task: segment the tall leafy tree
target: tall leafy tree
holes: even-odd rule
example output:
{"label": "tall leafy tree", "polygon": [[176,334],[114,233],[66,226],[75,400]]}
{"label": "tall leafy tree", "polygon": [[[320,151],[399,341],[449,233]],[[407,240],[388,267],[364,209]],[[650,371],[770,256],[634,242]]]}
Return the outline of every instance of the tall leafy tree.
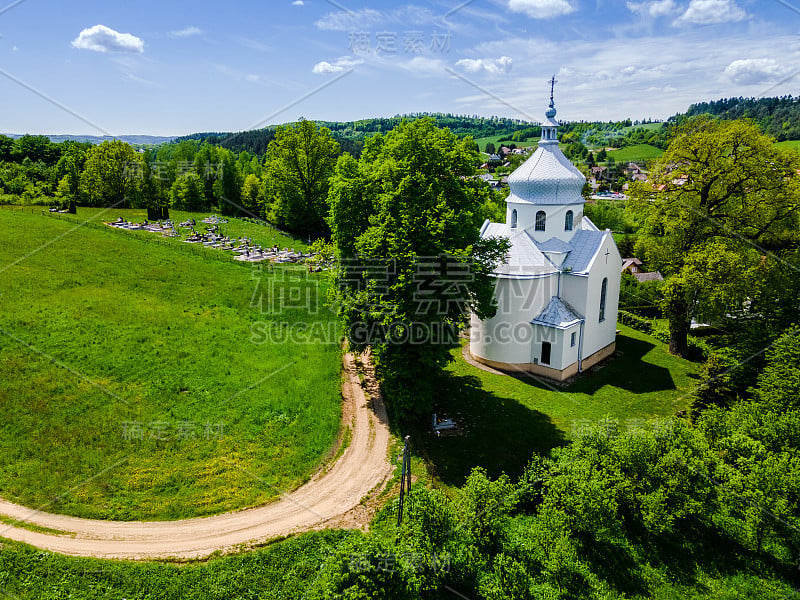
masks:
{"label": "tall leafy tree", "polygon": [[667,150],[653,172],[652,183],[633,185],[631,205],[642,224],[637,249],[652,267],[670,276],[664,287],[664,308],[670,324],[670,352],[684,356],[687,351],[687,337],[691,317],[719,318],[745,305],[754,291],[752,287],[757,281],[752,275],[762,253],[761,246],[781,231],[795,226],[800,203],[799,155],[776,148],[772,139],[762,134],[753,123],[746,121],[718,121],[705,116],[685,122],[676,132]]}
{"label": "tall leafy tree", "polygon": [[269,208],[268,217],[279,225],[295,232],[320,236],[328,233],[326,218],[328,214],[328,181],[333,172],[340,148],[328,129],[318,127],[313,121],[301,120],[294,125],[280,126],[275,130],[275,139],[269,143],[265,164],[265,171]]}
{"label": "tall leafy tree", "polygon": [[441,368],[451,359],[450,352],[457,332],[467,324],[470,310],[483,317],[494,313],[491,271],[507,250],[507,242],[480,240],[481,202],[486,196],[486,184],[474,177],[479,156],[472,139],[461,140],[449,131],[436,128],[432,118],[403,123],[384,136],[378,134],[367,142],[358,164],[347,156],[339,160],[329,196],[331,205],[330,226],[341,261],[339,277],[341,315],[350,343],[356,347],[372,346],[391,405],[398,416],[428,410],[432,401],[431,385]]}
{"label": "tall leafy tree", "polygon": [[201,210],[205,202],[203,194],[203,183],[199,176],[193,172],[188,172],[179,176],[172,185],[170,193],[173,206],[179,209],[191,211]]}
{"label": "tall leafy tree", "polygon": [[143,159],[129,144],[118,140],[104,142],[92,148],[88,151],[84,168],[80,182],[80,191],[85,201],[92,206],[101,206],[116,205],[120,207],[130,205],[131,196],[136,190],[141,180],[140,176]]}

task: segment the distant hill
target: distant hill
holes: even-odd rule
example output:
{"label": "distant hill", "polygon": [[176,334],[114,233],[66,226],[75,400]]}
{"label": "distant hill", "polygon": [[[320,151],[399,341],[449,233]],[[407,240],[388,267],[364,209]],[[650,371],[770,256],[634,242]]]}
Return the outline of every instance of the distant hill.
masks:
{"label": "distant hill", "polygon": [[[685,113],[678,113],[663,123],[624,120],[615,122],[569,122],[563,124],[561,132],[567,142],[578,141],[590,148],[610,146],[618,148],[647,145],[662,149],[666,147],[670,126],[686,118],[702,114],[709,114],[722,119],[749,118],[757,122],[763,131],[780,141],[800,139],[800,99],[791,96],[764,98],[724,98],[719,100],[692,104]],[[538,123],[501,117],[483,117],[445,113],[414,113],[389,117],[364,119],[350,122],[316,121],[318,125],[328,127],[344,151],[359,157],[366,138],[377,133],[386,133],[403,121],[431,117],[439,127],[446,127],[461,137],[472,136],[483,151],[487,143],[536,141],[539,134]],[[82,135],[46,135],[52,142],[71,140],[97,144],[110,139],[119,139],[133,145],[150,146],[186,140],[196,140],[225,148],[237,153],[243,151],[262,156],[275,135],[275,125],[261,129],[239,132],[199,132],[184,136],[123,135],[118,137]],[[22,134],[5,134],[12,138],[19,138]]]}
{"label": "distant hill", "polygon": [[[123,141],[132,145],[157,145],[174,140],[175,136],[126,135],[116,136],[69,135],[58,134],[54,135],[48,134],[45,136],[55,143],[60,143],[66,141],[86,142],[96,144],[115,139]],[[2,135],[15,139],[22,137],[25,134],[15,134],[7,133]]]}
{"label": "distant hill", "polygon": [[[343,150],[355,156],[359,156],[365,139],[377,133],[386,133],[405,120],[414,120],[427,117],[433,118],[438,127],[447,127],[457,135],[464,137],[469,135],[476,139],[496,135],[512,136],[515,132],[531,128],[536,123],[500,117],[483,117],[460,115],[445,113],[415,113],[383,118],[372,118],[349,122],[315,121],[318,125],[328,128],[340,144]],[[173,141],[194,140],[203,141],[229,149],[235,152],[247,151],[259,155],[265,153],[269,143],[274,137],[275,126],[266,128],[235,133],[206,132],[193,134],[177,138]]]}
{"label": "distant hill", "polygon": [[724,119],[730,119],[749,118],[756,122],[764,132],[779,141],[792,140],[800,140],[800,98],[789,95],[781,97],[761,98],[726,98],[715,101],[692,104],[684,115],[677,115],[670,120],[678,119],[683,116],[690,117],[703,114],[709,114]]}

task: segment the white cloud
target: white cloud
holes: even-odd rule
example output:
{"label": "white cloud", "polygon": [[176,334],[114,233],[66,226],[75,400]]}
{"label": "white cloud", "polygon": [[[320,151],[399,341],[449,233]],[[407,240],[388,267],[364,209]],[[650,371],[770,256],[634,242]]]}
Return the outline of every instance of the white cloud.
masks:
{"label": "white cloud", "polygon": [[508,7],[512,12],[521,12],[532,18],[537,18],[546,19],[568,14],[576,9],[566,0],[509,0]]}
{"label": "white cloud", "polygon": [[761,84],[776,81],[789,74],[789,69],[779,64],[774,59],[759,58],[751,58],[732,61],[726,68],[723,73],[724,77],[734,83],[745,85]]}
{"label": "white cloud", "polygon": [[436,58],[431,58],[423,56],[417,56],[409,60],[400,61],[390,66],[394,66],[416,75],[440,75],[444,74],[445,64],[443,60]]}
{"label": "white cloud", "polygon": [[669,16],[676,13],[679,9],[673,0],[653,0],[653,1],[637,3],[635,2],[627,2],[627,8],[635,13],[655,18]]}
{"label": "white cloud", "polygon": [[342,57],[332,62],[322,61],[314,65],[312,69],[312,73],[319,74],[336,73],[344,71],[363,63],[363,61],[354,59],[350,57]]}
{"label": "white cloud", "polygon": [[293,6],[304,6],[304,4],[305,4],[303,0],[294,0],[292,3]]}
{"label": "white cloud", "polygon": [[735,0],[691,0],[689,5],[685,12],[674,22],[679,25],[684,24],[698,24],[702,25],[738,21],[745,19],[748,15],[744,10],[737,5]]}
{"label": "white cloud", "polygon": [[497,59],[484,58],[482,59],[462,59],[456,62],[456,66],[461,67],[465,70],[473,73],[481,71],[485,71],[491,74],[507,73],[511,69],[512,63],[512,58],[508,56],[502,56]]}
{"label": "white cloud", "polygon": [[18,52],[19,50],[19,49],[16,45],[12,47],[12,52]]}
{"label": "white cloud", "polygon": [[184,37],[188,37],[201,34],[204,32],[200,28],[193,26],[189,26],[185,28],[180,30],[172,31],[170,33],[171,36],[180,38]]}
{"label": "white cloud", "polygon": [[355,11],[342,11],[329,13],[315,22],[316,27],[321,30],[338,31],[346,31],[364,29],[382,20],[381,12],[371,9],[366,8]]}
{"label": "white cloud", "polygon": [[121,33],[103,25],[98,24],[92,27],[82,30],[77,38],[71,42],[72,46],[76,48],[96,51],[101,52],[123,52],[142,53],[144,50],[144,44],[143,40],[129,33]]}

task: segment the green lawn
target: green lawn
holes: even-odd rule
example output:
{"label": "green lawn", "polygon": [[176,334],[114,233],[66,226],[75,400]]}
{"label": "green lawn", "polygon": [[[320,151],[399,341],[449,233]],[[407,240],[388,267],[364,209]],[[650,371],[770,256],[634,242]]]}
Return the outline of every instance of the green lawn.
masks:
{"label": "green lawn", "polygon": [[455,361],[447,370],[446,377],[438,396],[437,411],[464,424],[466,432],[464,436],[435,438],[425,429],[416,432],[416,443],[422,447],[435,475],[447,484],[460,485],[474,465],[484,466],[494,477],[502,472],[515,476],[520,474],[533,452],[545,452],[568,441],[576,429],[610,418],[621,430],[636,425],[653,426],[688,406],[686,395],[695,385],[699,365],[668,354],[664,343],[620,324],[621,333],[617,339],[618,356],[597,371],[580,377],[567,388],[529,377],[516,377],[495,374],[476,368],[464,360],[460,349],[454,352]]}
{"label": "green lawn", "polygon": [[[222,217],[228,220],[227,224],[220,225],[223,234],[233,237],[249,237],[255,243],[265,246],[277,245],[282,248],[286,247],[293,248],[298,251],[305,251],[308,247],[308,240],[287,235],[269,226],[248,222],[238,218]],[[54,217],[73,221],[78,224],[90,219],[92,223],[98,223],[114,221],[120,217],[132,222],[140,222],[146,219],[147,215],[146,209],[114,209],[79,207],[77,215],[58,215]],[[170,216],[176,224],[194,217],[197,222],[195,229],[199,232],[205,232],[207,225],[200,221],[212,213],[191,213],[184,211],[170,210]],[[41,214],[42,207],[19,207],[8,206],[0,208],[0,210],[13,210],[19,208],[25,212]],[[135,231],[130,234],[151,238],[158,238],[158,234],[142,231]],[[181,233],[187,234],[191,230],[182,228],[178,228]],[[174,242],[178,240],[167,240]]]}
{"label": "green lawn", "polygon": [[[499,135],[496,135],[479,138],[474,140],[478,145],[482,153],[485,151],[486,144],[490,142],[495,144],[497,151],[502,144],[498,144],[499,140],[509,140],[513,134],[503,134]],[[524,141],[518,142],[513,142],[519,147],[534,145],[538,142],[539,138],[537,136],[532,138],[528,138]]]}
{"label": "green lawn", "polygon": [[607,152],[608,156],[612,158],[618,163],[622,162],[641,161],[660,158],[664,152],[660,149],[648,144],[638,144]]}
{"label": "green lawn", "polygon": [[782,148],[790,148],[795,150],[800,151],[800,140],[787,140],[789,141],[777,142],[775,145]]}
{"label": "green lawn", "polygon": [[[304,481],[332,448],[340,421],[340,349],[337,344],[287,342],[285,335],[264,336],[266,332],[286,334],[286,323],[310,323],[317,333],[335,324],[333,314],[319,306],[325,294],[325,282],[301,267],[256,267],[238,263],[222,252],[142,232],[126,232],[91,223],[77,228],[70,219],[0,210],[0,397],[0,496],[15,502],[77,516],[120,519],[170,519],[216,513],[265,502]],[[79,209],[78,219],[85,219],[88,211]]]}
{"label": "green lawn", "polygon": [[653,130],[657,130],[661,129],[664,123],[649,123],[645,124],[633,125],[624,128],[620,131],[626,132],[638,129]]}

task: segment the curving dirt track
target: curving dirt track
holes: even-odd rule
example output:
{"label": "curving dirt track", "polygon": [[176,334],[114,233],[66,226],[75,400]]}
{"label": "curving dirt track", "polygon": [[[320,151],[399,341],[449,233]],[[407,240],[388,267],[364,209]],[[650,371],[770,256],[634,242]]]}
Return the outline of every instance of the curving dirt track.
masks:
{"label": "curving dirt track", "polygon": [[363,524],[363,499],[378,490],[391,477],[392,469],[388,456],[390,437],[384,406],[376,389],[369,365],[365,361],[367,393],[361,385],[353,354],[344,356],[343,411],[344,424],[349,423],[352,434],[349,445],[337,460],[320,471],[308,482],[279,500],[263,506],[215,516],[176,521],[144,522],[99,521],[46,513],[0,500],[0,515],[64,533],[43,533],[0,523],[0,537],[22,542],[44,549],[69,555],[134,560],[163,559],[202,559],[217,551],[228,552],[276,538],[304,531],[339,526],[351,527]]}

